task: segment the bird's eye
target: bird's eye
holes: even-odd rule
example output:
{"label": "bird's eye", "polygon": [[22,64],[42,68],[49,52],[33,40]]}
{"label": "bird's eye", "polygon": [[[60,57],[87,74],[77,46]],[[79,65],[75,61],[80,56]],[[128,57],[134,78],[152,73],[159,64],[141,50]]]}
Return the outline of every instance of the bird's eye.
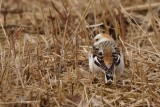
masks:
{"label": "bird's eye", "polygon": [[100,40],[98,39],[94,40],[96,41]]}

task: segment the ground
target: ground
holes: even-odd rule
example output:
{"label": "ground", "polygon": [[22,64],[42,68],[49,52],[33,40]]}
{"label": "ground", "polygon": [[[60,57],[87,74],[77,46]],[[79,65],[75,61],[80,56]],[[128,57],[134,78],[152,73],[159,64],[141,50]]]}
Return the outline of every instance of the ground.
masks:
{"label": "ground", "polygon": [[[156,106],[160,105],[160,42],[160,4],[159,0],[95,0],[1,0],[0,5],[0,69],[0,107],[58,107],[56,106],[75,107],[77,106],[82,107],[100,107],[129,106],[133,107],[138,106]],[[99,33],[107,33],[112,36],[122,49],[124,55],[125,65],[124,75],[120,78],[115,80],[112,85],[105,85],[103,75],[96,75],[100,79],[95,84],[93,75],[90,71],[88,65],[88,54],[91,49],[93,37]]]}

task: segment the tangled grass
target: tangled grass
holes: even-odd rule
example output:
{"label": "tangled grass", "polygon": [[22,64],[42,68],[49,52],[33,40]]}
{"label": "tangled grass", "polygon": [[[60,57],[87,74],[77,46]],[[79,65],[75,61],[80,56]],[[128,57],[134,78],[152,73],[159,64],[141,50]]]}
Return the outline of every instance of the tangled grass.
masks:
{"label": "tangled grass", "polygon": [[[0,23],[1,24],[0,31],[0,107],[46,107],[61,106],[70,107],[74,106],[85,107],[100,107],[129,106],[133,107],[138,106],[160,106],[160,100],[160,36],[160,3],[158,0],[154,0],[146,2],[143,0],[133,0],[133,2],[129,2],[126,0],[117,1],[119,0],[56,0],[16,0],[1,0],[0,9],[1,14]],[[116,39],[116,40],[123,48],[125,59],[125,66],[124,75],[110,86],[104,85],[103,75],[97,75],[101,80],[97,83],[93,83],[93,75],[90,73],[88,65],[88,53],[90,49],[93,37],[100,32],[110,33],[115,39],[118,34],[120,39]]]}

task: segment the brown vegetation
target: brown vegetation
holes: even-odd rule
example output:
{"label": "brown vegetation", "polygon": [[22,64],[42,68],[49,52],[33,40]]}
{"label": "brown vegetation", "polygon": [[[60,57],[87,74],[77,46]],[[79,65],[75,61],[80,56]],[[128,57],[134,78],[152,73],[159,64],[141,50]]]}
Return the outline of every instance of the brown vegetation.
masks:
{"label": "brown vegetation", "polygon": [[[100,0],[1,0],[0,5],[0,88],[0,107],[46,107],[61,106],[70,107],[74,106],[85,107],[93,107],[98,106],[102,107],[127,106],[156,106],[160,105],[160,22],[160,4],[159,0]],[[97,83],[93,83],[93,75],[90,73],[88,65],[88,53],[92,45],[92,40],[94,36],[101,32],[108,33],[114,37],[117,42],[121,44],[125,58],[125,69],[123,77],[117,80],[110,86],[105,85],[103,78],[99,75],[100,80]]]}

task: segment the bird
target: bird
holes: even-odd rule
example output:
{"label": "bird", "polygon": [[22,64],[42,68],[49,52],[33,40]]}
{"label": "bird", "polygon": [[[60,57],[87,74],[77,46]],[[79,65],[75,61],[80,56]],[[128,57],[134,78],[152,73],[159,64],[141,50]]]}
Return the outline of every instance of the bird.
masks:
{"label": "bird", "polygon": [[123,55],[120,49],[120,47],[118,47],[114,39],[108,34],[102,33],[100,33],[96,35],[93,40],[93,44],[92,51],[89,52],[89,68],[92,73],[96,74],[100,72],[104,73],[105,81],[106,84],[110,84],[113,83],[114,77],[115,79],[114,74],[116,77],[120,77],[123,73],[124,69],[124,60]]}

